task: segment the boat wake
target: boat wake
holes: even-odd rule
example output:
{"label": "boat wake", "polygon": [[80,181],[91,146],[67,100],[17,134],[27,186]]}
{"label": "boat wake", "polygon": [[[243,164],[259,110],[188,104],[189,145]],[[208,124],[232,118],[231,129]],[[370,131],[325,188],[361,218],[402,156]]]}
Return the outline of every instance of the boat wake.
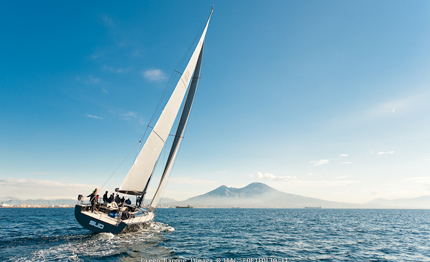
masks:
{"label": "boat wake", "polygon": [[150,229],[151,230],[157,232],[171,232],[175,231],[175,229],[167,224],[164,224],[160,222],[152,222],[149,227]]}
{"label": "boat wake", "polygon": [[[48,248],[44,248],[35,250],[23,258],[21,254],[11,259],[14,261],[81,261],[96,260],[102,258],[105,260],[140,261],[140,257],[169,257],[171,252],[168,248],[158,245],[167,240],[164,236],[164,232],[173,232],[175,229],[169,225],[158,222],[153,222],[140,230],[125,234],[121,234],[115,235],[111,233],[106,233],[79,235],[71,236],[65,239],[56,239],[51,242]],[[132,250],[129,246],[133,246]]]}

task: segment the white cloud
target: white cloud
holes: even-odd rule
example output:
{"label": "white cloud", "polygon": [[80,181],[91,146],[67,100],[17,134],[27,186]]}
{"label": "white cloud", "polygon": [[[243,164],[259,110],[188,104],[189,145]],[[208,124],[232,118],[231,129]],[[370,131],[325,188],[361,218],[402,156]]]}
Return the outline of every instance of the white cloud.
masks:
{"label": "white cloud", "polygon": [[348,154],[341,154],[338,156],[343,157],[348,157]]}
{"label": "white cloud", "polygon": [[73,199],[77,198],[78,194],[84,194],[88,193],[92,190],[97,187],[96,185],[82,184],[66,183],[59,181],[46,180],[36,179],[26,179],[8,178],[0,179],[0,197],[4,198],[7,197],[13,197],[21,199],[67,199],[65,198]]}
{"label": "white cloud", "polygon": [[380,152],[376,153],[379,155],[388,154],[393,154],[396,152],[394,151],[390,151],[386,152]]}
{"label": "white cloud", "polygon": [[159,69],[150,69],[148,70],[147,70],[142,73],[145,79],[146,79],[149,81],[155,82],[165,80],[166,78],[166,74]]}
{"label": "white cloud", "polygon": [[103,119],[103,117],[96,116],[92,115],[85,115],[88,117],[98,119]]}
{"label": "white cloud", "polygon": [[342,164],[352,164],[354,162],[342,162]]}
{"label": "white cloud", "polygon": [[249,176],[254,177],[261,180],[286,180],[297,179],[297,177],[293,176],[276,176],[272,174],[268,173],[266,173],[262,174],[261,172],[257,172],[257,174],[255,175],[251,175]]}
{"label": "white cloud", "polygon": [[322,160],[314,161],[310,161],[310,163],[313,163],[313,166],[317,166],[329,163],[330,160],[328,159],[320,159]]}

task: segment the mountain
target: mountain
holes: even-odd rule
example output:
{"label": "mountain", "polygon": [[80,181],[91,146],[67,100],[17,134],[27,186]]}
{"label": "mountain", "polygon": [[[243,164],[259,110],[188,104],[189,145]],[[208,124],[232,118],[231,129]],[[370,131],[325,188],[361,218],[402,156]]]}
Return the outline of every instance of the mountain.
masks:
{"label": "mountain", "polygon": [[355,204],[330,201],[281,192],[262,183],[252,183],[245,187],[239,188],[228,187],[224,185],[217,188],[205,194],[190,198],[186,200],[169,203],[165,205],[192,205],[196,207],[232,207],[255,208],[298,208],[311,207],[334,208],[371,208],[382,207],[382,206],[370,204]]}
{"label": "mountain", "polygon": [[219,198],[224,197],[247,198],[259,196],[263,194],[269,193],[280,192],[262,183],[253,183],[243,188],[230,188],[224,185],[218,188],[203,195],[191,198],[192,199],[198,198],[201,197],[212,197]]}
{"label": "mountain", "polygon": [[394,208],[409,208],[430,209],[430,196],[420,196],[422,197],[412,198],[404,198],[391,200],[380,198],[374,200],[369,202],[367,202],[367,204],[388,206]]}

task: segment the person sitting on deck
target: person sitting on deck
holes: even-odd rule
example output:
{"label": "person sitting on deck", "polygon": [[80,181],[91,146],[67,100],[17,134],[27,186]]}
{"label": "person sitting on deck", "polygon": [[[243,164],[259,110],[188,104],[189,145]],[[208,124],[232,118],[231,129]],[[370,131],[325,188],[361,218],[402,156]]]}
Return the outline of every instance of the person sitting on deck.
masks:
{"label": "person sitting on deck", "polygon": [[119,194],[116,194],[115,199],[115,201],[118,205],[120,203],[120,199]]}
{"label": "person sitting on deck", "polygon": [[108,201],[108,203],[112,203],[114,200],[114,193],[112,193],[109,198]]}
{"label": "person sitting on deck", "polygon": [[129,198],[124,202],[128,205],[131,205],[131,200]]}
{"label": "person sitting on deck", "polygon": [[108,198],[108,192],[107,190],[103,196],[103,201],[106,205],[107,204],[109,199]]}

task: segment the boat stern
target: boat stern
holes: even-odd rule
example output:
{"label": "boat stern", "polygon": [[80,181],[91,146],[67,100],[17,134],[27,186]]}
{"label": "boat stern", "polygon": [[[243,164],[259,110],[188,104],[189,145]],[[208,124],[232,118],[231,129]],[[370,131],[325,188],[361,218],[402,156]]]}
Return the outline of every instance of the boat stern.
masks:
{"label": "boat stern", "polygon": [[75,207],[75,217],[78,222],[85,228],[95,233],[110,233],[117,234],[123,231],[127,224],[121,222],[117,222],[113,219],[108,219],[104,218],[104,213],[91,213],[89,210],[89,206],[85,205],[77,204]]}

